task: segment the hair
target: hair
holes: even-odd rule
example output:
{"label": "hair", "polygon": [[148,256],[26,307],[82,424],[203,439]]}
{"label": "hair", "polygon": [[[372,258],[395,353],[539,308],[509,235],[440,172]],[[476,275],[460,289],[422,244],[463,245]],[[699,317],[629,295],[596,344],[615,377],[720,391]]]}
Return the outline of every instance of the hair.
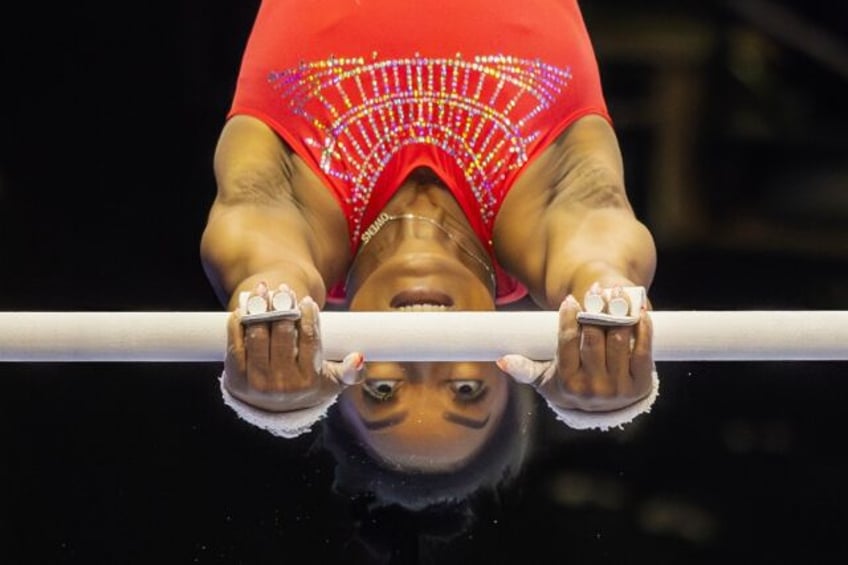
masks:
{"label": "hair", "polygon": [[329,451],[335,462],[333,489],[336,493],[348,498],[355,528],[347,550],[374,563],[390,563],[394,557],[415,555],[418,561],[428,554],[435,555],[446,547],[448,543],[469,530],[475,522],[478,510],[490,504],[499,504],[506,490],[520,475],[531,453],[536,429],[537,396],[531,388],[508,379],[507,403],[500,421],[481,450],[460,469],[442,473],[409,472],[391,468],[370,454],[352,430],[336,405],[323,421],[322,431],[315,446]]}
{"label": "hair", "polygon": [[465,502],[475,495],[494,491],[507,485],[519,475],[529,455],[536,421],[536,395],[531,388],[508,379],[507,402],[501,419],[480,451],[460,469],[441,473],[419,473],[391,468],[371,455],[349,426],[336,405],[324,420],[320,444],[331,453],[336,463],[333,487],[336,492],[354,499],[367,499],[370,509],[395,506],[414,511],[450,506]]}

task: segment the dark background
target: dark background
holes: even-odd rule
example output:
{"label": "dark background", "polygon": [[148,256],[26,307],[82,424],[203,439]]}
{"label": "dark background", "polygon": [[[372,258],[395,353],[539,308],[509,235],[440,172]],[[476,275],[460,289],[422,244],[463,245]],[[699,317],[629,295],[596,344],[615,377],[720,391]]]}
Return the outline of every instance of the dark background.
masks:
{"label": "dark background", "polygon": [[[587,0],[581,4],[596,47],[611,112],[619,130],[633,206],[657,237],[659,265],[651,296],[656,309],[845,309],[848,286],[848,163],[844,133],[848,124],[848,11],[846,3],[789,1],[687,2]],[[3,8],[0,145],[0,310],[220,310],[199,264],[198,242],[215,191],[210,162],[257,2],[183,0],[128,4],[95,1],[23,3]],[[370,529],[390,533],[397,562],[437,562],[716,563],[743,557],[754,562],[843,562],[847,496],[843,431],[848,387],[845,362],[661,363],[662,395],[653,412],[619,433],[576,433],[542,417],[536,450],[521,480],[500,503],[481,508],[472,527],[449,542],[433,541],[433,528],[411,520],[373,518]],[[362,561],[362,519],[331,489],[333,465],[311,436],[284,443],[237,420],[219,401],[216,364],[3,364],[0,372],[0,563],[257,563]]]}

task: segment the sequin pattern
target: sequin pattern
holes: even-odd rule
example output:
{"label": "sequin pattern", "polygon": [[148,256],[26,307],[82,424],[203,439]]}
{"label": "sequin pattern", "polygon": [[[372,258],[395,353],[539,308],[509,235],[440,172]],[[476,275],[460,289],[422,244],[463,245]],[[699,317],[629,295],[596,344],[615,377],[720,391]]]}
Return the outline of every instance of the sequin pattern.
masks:
{"label": "sequin pattern", "polygon": [[304,62],[297,67],[270,73],[269,80],[291,112],[310,123],[316,135],[303,140],[320,154],[320,169],[329,176],[340,179],[351,187],[349,199],[353,210],[354,239],[360,237],[362,218],[378,179],[385,166],[401,148],[416,144],[429,144],[439,148],[452,158],[464,175],[479,205],[481,216],[488,225],[493,219],[496,198],[493,189],[527,161],[527,147],[539,134],[538,128],[533,128],[534,118],[551,106],[571,78],[570,70],[552,66],[539,61],[500,55],[479,56],[467,61],[459,54],[452,58],[425,58],[417,55],[410,58],[381,60],[374,53],[371,58],[330,58],[322,61]]}

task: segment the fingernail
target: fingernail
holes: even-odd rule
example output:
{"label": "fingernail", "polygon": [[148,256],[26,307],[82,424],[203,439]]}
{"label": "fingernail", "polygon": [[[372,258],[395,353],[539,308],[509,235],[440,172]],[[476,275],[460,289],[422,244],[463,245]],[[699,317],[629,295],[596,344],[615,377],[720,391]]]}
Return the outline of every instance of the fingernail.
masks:
{"label": "fingernail", "polygon": [[595,283],[587,293],[584,299],[584,307],[587,312],[592,313],[600,313],[604,310],[605,302],[599,291],[600,287]]}
{"label": "fingernail", "polygon": [[254,295],[247,299],[246,308],[246,313],[250,315],[264,313],[268,311],[268,303],[266,299],[263,295]]}
{"label": "fingernail", "polygon": [[524,384],[531,384],[536,380],[537,376],[534,372],[530,362],[520,356],[510,355],[506,355],[498,360],[497,364],[501,370],[509,375],[516,382]]}
{"label": "fingernail", "polygon": [[273,295],[272,302],[273,308],[274,310],[283,311],[292,310],[294,307],[294,303],[291,294],[288,290],[284,290],[281,286],[281,289]]}
{"label": "fingernail", "polygon": [[263,296],[267,295],[268,291],[268,286],[266,282],[262,281],[257,284],[256,289],[255,291],[257,295]]}
{"label": "fingernail", "polygon": [[565,301],[566,306],[574,308],[580,308],[580,305],[576,298],[571,294],[569,294],[565,299],[564,303]]}
{"label": "fingernail", "polygon": [[361,371],[364,365],[364,356],[360,353],[351,353],[346,356],[342,362],[343,368],[341,374],[341,379],[344,384],[349,385],[359,384],[363,379],[363,375]]}

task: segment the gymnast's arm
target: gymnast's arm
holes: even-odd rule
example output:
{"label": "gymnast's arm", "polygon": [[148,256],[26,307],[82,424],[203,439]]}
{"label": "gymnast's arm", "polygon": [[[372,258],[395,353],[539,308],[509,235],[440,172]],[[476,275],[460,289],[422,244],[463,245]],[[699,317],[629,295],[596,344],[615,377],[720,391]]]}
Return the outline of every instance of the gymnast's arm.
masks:
{"label": "gymnast's arm", "polygon": [[[606,287],[636,285],[650,287],[656,267],[656,251],[653,237],[645,225],[636,218],[625,191],[622,160],[617,139],[611,125],[599,116],[590,115],[575,122],[528,170],[516,183],[504,203],[495,226],[494,239],[498,258],[505,267],[527,285],[532,297],[542,308],[557,309],[569,293],[580,300],[596,281]],[[537,222],[526,222],[527,217],[539,218]]]}
{"label": "gymnast's arm", "polygon": [[[206,273],[222,302],[229,304],[228,342],[221,384],[224,401],[246,421],[283,437],[294,437],[307,431],[325,413],[343,387],[355,381],[363,362],[360,354],[351,354],[341,362],[323,361],[318,323],[319,309],[325,302],[326,288],[348,263],[347,225],[327,189],[303,186],[303,182],[318,182],[268,127],[254,118],[239,115],[229,120],[222,131],[216,151],[214,165],[218,192],[201,239],[201,256]],[[297,320],[285,319],[243,325],[238,309],[240,293],[247,292],[267,299],[270,291],[292,293],[301,317]],[[304,197],[298,197],[298,187],[307,189]]]}
{"label": "gymnast's arm", "polygon": [[[503,266],[524,283],[539,306],[560,311],[557,359],[539,362],[511,354],[498,361],[502,369],[518,380],[534,385],[560,419],[573,427],[606,429],[622,425],[649,408],[657,394],[658,383],[652,360],[652,328],[648,311],[638,312],[639,321],[635,326],[603,327],[578,322],[577,317],[586,294],[606,288],[616,293],[619,286],[650,286],[655,272],[656,252],[650,231],[636,218],[625,191],[622,161],[616,136],[609,122],[598,116],[587,116],[577,121],[531,165],[506,198],[495,226],[494,242],[497,255]],[[526,222],[530,218],[538,218],[538,222]]]}
{"label": "gymnast's arm", "polygon": [[239,294],[243,291],[253,291],[261,280],[273,288],[284,282],[300,297],[310,296],[322,307],[325,301],[327,285],[349,261],[345,222],[339,210],[310,210],[310,203],[299,200],[293,187],[298,180],[299,169],[290,151],[271,129],[258,120],[247,116],[235,116],[226,123],[221,133],[214,157],[214,171],[218,189],[201,240],[201,256],[204,269],[220,300],[232,310],[237,306]]}

